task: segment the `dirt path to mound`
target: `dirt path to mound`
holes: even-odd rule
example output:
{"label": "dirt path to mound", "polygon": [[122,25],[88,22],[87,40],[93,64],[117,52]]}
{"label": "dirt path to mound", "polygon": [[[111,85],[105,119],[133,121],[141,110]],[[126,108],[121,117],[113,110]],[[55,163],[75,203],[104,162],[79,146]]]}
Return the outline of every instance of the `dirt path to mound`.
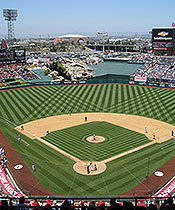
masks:
{"label": "dirt path to mound", "polygon": [[[29,169],[21,158],[15,150],[4,134],[0,130],[0,145],[4,147],[9,163],[8,164],[9,170],[10,170],[15,181],[19,188],[26,194],[26,190],[28,193],[29,191],[31,195],[53,195],[58,196],[58,194],[56,194],[48,190],[42,186],[40,184],[33,174]],[[23,165],[23,168],[19,170],[17,170],[13,167],[16,165],[17,165],[19,164]]]}
{"label": "dirt path to mound", "polygon": [[[16,127],[17,130],[23,133],[29,137],[33,139],[37,137],[42,137],[46,135],[46,131],[52,132],[58,130],[86,123],[96,121],[104,121],[135,131],[146,135],[150,140],[154,140],[153,138],[153,134],[154,132],[156,137],[155,141],[160,143],[161,142],[165,141],[171,138],[171,131],[174,130],[175,132],[175,126],[169,124],[161,121],[149,118],[139,116],[122,114],[112,113],[79,113],[77,114],[72,114],[70,117],[67,113],[67,115],[61,115],[49,117],[37,120],[36,120],[23,124],[24,128],[24,132],[20,130],[20,126]],[[145,133],[145,128],[147,127],[148,129],[148,133]],[[85,122],[85,115],[87,118],[87,122]]]}

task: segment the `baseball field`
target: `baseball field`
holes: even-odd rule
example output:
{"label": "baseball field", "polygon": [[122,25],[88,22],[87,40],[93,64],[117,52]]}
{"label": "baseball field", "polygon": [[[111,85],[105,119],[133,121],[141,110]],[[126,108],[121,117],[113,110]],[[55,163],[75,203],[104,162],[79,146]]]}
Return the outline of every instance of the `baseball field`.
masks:
{"label": "baseball field", "polygon": [[[114,84],[100,84],[98,85],[54,86],[36,87],[3,91],[0,92],[0,129],[5,135],[14,148],[42,186],[55,193],[66,196],[112,196],[124,193],[132,189],[143,181],[146,176],[150,175],[174,156],[175,145],[171,136],[171,132],[174,128],[175,122],[175,106],[174,101],[175,95],[175,91],[170,89],[165,89],[135,86]],[[106,167],[102,173],[94,176],[89,176],[78,173],[73,169],[77,159],[83,161],[95,161],[105,163]],[[105,140],[96,144],[86,139],[94,134],[98,136],[102,136]],[[14,129],[24,124],[25,133]],[[36,165],[36,172],[32,172],[31,167],[32,163]],[[11,159],[11,165],[18,164],[15,160]],[[156,140],[151,139],[154,131],[156,135]],[[20,134],[22,141],[17,140],[17,134]],[[78,121],[74,122],[74,116],[79,116]],[[148,134],[145,135],[145,126],[148,127]],[[84,122],[84,116],[88,116],[87,122]],[[49,135],[45,135],[47,130],[50,131]],[[22,175],[23,171],[16,172]],[[55,147],[66,153],[60,152]],[[46,142],[47,144],[43,143],[42,140]]]}

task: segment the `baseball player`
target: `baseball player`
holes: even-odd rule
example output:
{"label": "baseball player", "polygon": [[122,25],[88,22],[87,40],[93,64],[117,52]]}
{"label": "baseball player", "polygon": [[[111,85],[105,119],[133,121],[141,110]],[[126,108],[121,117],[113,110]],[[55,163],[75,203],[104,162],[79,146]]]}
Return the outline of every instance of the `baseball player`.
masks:
{"label": "baseball player", "polygon": [[155,133],[153,133],[153,139],[155,139]]}
{"label": "baseball player", "polygon": [[97,171],[97,165],[95,163],[92,169],[92,171]]}
{"label": "baseball player", "polygon": [[32,170],[35,171],[36,169],[34,164],[32,164]]}
{"label": "baseball player", "polygon": [[145,127],[145,132],[148,133],[148,129],[149,128]]}
{"label": "baseball player", "polygon": [[90,173],[89,166],[88,164],[87,166],[87,174],[89,174]]}
{"label": "baseball player", "polygon": [[21,139],[20,134],[18,134],[18,139],[20,142]]}
{"label": "baseball player", "polygon": [[174,136],[174,132],[173,129],[171,134],[173,135],[171,136]]}

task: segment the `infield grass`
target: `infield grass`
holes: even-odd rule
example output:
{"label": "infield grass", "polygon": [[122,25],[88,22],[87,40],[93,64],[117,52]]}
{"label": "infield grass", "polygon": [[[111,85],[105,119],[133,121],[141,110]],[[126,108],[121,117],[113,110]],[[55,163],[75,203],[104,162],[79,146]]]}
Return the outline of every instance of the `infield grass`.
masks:
{"label": "infield grass", "polygon": [[[101,161],[139,146],[150,142],[145,135],[136,132],[119,126],[117,126],[107,122],[93,122],[85,124],[68,128],[53,132],[42,138],[44,139],[72,155],[82,160],[88,160]],[[93,135],[94,133],[98,136],[103,136],[105,139],[105,141],[100,143],[92,143],[87,141],[86,138]]]}

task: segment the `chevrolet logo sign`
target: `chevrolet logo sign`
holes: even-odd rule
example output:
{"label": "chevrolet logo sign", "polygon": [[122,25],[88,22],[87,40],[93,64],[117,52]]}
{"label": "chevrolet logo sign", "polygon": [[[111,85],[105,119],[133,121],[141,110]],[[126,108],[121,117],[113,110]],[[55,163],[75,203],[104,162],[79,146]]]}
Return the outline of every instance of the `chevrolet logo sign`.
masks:
{"label": "chevrolet logo sign", "polygon": [[157,34],[159,35],[157,36],[163,36],[163,37],[169,34],[168,32],[161,32]]}

